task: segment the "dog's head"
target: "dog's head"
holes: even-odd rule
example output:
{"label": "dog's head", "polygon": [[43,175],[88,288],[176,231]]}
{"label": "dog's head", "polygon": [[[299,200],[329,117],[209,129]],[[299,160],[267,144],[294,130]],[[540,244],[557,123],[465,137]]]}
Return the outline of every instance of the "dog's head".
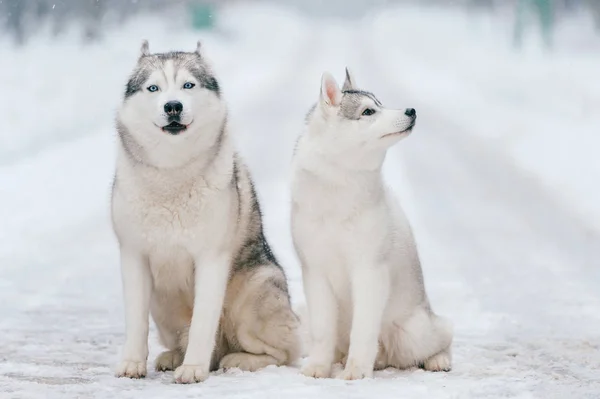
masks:
{"label": "dog's head", "polygon": [[119,122],[135,142],[144,148],[188,146],[193,142],[195,147],[200,149],[211,145],[222,128],[226,112],[226,106],[222,100],[219,85],[208,63],[202,55],[200,41],[194,52],[149,53],[148,41],[143,41],[137,64],[126,86],[123,103],[118,116]]}
{"label": "dog's head", "polygon": [[410,134],[416,122],[416,112],[413,108],[399,109],[388,109],[370,92],[358,89],[350,72],[346,67],[346,78],[341,90],[331,73],[325,72],[322,77],[320,94],[318,104],[309,119],[309,124],[316,122],[319,139],[323,147],[342,156],[365,151],[383,152],[400,140]]}

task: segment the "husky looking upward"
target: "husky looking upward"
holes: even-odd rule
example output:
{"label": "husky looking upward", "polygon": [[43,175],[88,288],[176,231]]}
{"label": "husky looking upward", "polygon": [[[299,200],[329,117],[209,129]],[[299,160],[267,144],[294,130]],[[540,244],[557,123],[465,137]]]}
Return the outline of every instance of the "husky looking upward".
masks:
{"label": "husky looking upward", "polygon": [[303,270],[304,291],[307,299],[311,346],[308,361],[301,371],[309,377],[330,377],[332,364],[337,360],[345,363],[342,379],[358,379],[372,376],[374,368],[420,366],[428,370],[449,370],[451,366],[452,325],[449,321],[434,314],[427,298],[418,253],[409,224],[398,202],[384,184],[381,170],[387,150],[411,132],[416,120],[416,111],[412,109],[393,110],[385,108],[373,94],[356,88],[350,73],[346,69],[346,80],[341,90],[329,72],[323,75],[319,102],[307,117],[307,128],[298,142],[294,159],[292,187],[292,236]]}
{"label": "husky looking upward", "polygon": [[156,324],[161,342],[168,350],[157,358],[155,366],[159,371],[173,370],[176,383],[191,383],[206,380],[210,371],[222,368],[238,367],[244,370],[254,370],[270,365],[284,365],[295,361],[299,355],[298,318],[291,309],[286,277],[275,259],[263,234],[261,212],[249,172],[236,153],[227,125],[227,110],[216,79],[198,46],[195,52],[150,53],[145,40],[137,64],[127,84],[124,99],[117,116],[117,128],[120,140],[112,200],[113,227],[119,242],[126,322],[126,339],[121,362],[117,367],[116,376],[138,378],[146,375],[148,347],[149,313]]}

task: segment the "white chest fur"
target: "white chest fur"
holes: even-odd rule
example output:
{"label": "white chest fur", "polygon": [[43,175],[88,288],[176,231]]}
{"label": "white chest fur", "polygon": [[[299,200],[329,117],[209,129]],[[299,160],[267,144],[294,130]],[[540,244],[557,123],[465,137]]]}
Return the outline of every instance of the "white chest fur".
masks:
{"label": "white chest fur", "polygon": [[170,252],[184,249],[193,257],[199,256],[199,252],[206,248],[214,248],[228,240],[233,233],[232,228],[235,224],[230,222],[235,204],[235,190],[231,185],[211,186],[200,176],[172,176],[158,172],[152,176],[141,176],[132,168],[120,168],[113,199],[113,218],[116,232],[120,240],[126,240],[140,248],[149,255],[168,256]]}
{"label": "white chest fur", "polygon": [[[383,243],[390,232],[389,216],[386,206],[384,189],[378,181],[357,178],[345,184],[344,179],[332,182],[302,168],[296,168],[293,180],[293,196],[292,228],[295,240],[300,241],[298,246],[307,249],[303,252],[333,256],[359,259],[365,255],[365,250],[378,247],[377,243]],[[320,246],[319,252],[309,248],[314,246]]]}

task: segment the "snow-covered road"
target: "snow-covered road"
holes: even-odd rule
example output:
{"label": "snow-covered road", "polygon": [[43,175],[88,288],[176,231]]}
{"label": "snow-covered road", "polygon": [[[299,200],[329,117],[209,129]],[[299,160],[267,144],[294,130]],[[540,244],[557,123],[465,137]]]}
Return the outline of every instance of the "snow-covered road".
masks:
{"label": "snow-covered road", "polygon": [[[461,17],[447,11],[424,14],[414,9],[390,10],[361,22],[311,21],[285,10],[264,6],[238,6],[224,11],[231,38],[205,35],[206,48],[222,82],[241,150],[253,171],[265,214],[267,234],[290,279],[294,303],[303,302],[300,272],[292,248],[288,224],[288,177],[291,152],[309,106],[317,99],[321,73],[327,69],[341,79],[345,65],[352,66],[359,85],[376,93],[388,106],[415,107],[420,117],[415,132],[392,151],[385,166],[389,184],[399,193],[413,224],[422,255],[427,288],[435,310],[455,322],[454,369],[450,373],[386,370],[365,381],[312,380],[299,375],[297,368],[269,368],[255,373],[219,372],[198,386],[172,385],[172,374],[151,371],[145,380],[114,379],[112,371],[125,336],[117,248],[110,228],[108,210],[115,144],[111,117],[142,37],[149,38],[152,50],[195,46],[194,32],[169,32],[152,18],[139,19],[107,42],[82,50],[68,41],[54,45],[54,52],[72,59],[66,67],[51,57],[47,74],[22,67],[47,47],[40,44],[13,55],[21,65],[0,64],[0,80],[10,95],[1,94],[0,118],[11,121],[0,136],[0,398],[312,398],[600,398],[600,219],[589,198],[600,198],[600,191],[578,174],[570,186],[535,160],[534,141],[543,152],[542,128],[550,117],[553,126],[571,126],[571,141],[591,144],[589,131],[600,131],[598,116],[586,114],[588,107],[600,105],[600,88],[597,83],[584,84],[593,65],[600,71],[600,57],[577,57],[564,69],[560,55],[536,66],[549,74],[528,88],[521,63],[497,49],[497,81],[476,69],[493,64],[481,41],[497,39],[488,31],[473,42],[466,39],[467,27],[446,27]],[[594,180],[600,173],[585,152],[570,152],[571,170],[586,169]],[[19,110],[9,112],[9,98],[19,95],[42,109],[39,119]],[[566,75],[575,75],[562,95],[571,99],[567,107],[552,97],[552,90],[561,90]],[[154,330],[150,338],[150,363],[161,350]],[[453,54],[470,54],[471,72]],[[560,190],[580,193],[585,198],[579,203]],[[37,87],[30,98],[20,90],[29,85]],[[546,136],[554,141],[567,132],[553,131]],[[76,117],[67,113],[74,106],[81,107]],[[88,68],[86,75],[72,75],[79,68]],[[446,43],[460,38],[450,53]],[[514,102],[521,104],[519,111],[508,106]],[[98,75],[89,77],[91,65]]]}

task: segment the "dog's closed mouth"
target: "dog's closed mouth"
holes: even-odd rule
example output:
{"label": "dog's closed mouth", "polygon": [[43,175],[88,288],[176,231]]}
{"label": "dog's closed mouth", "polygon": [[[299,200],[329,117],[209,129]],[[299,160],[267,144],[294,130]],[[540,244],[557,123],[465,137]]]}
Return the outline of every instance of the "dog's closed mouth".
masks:
{"label": "dog's closed mouth", "polygon": [[383,138],[409,133],[412,129],[413,129],[414,125],[412,125],[406,129],[402,131],[399,131],[386,134],[380,137]]}
{"label": "dog's closed mouth", "polygon": [[169,133],[173,135],[177,135],[187,129],[187,125],[181,124],[177,122],[173,121],[167,125],[162,127],[162,130]]}
{"label": "dog's closed mouth", "polygon": [[401,131],[394,132],[383,135],[381,138],[389,137],[398,135],[407,134],[411,132],[415,125],[415,120],[413,120],[409,126],[405,129]]}

